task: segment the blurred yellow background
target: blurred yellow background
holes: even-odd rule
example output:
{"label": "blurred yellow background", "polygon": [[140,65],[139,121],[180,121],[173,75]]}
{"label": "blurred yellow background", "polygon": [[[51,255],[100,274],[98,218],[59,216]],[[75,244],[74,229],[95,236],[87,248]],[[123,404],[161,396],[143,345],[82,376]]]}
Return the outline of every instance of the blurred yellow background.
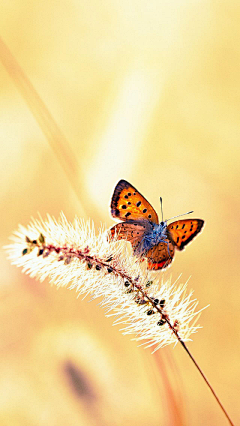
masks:
{"label": "blurred yellow background", "polygon": [[[113,188],[119,179],[129,180],[152,204],[160,214],[159,196],[163,197],[164,218],[168,218],[194,209],[194,215],[207,221],[202,234],[182,253],[177,253],[173,265],[163,274],[175,280],[181,272],[183,283],[192,275],[188,287],[192,288],[201,308],[210,304],[199,320],[203,327],[188,345],[235,423],[239,425],[239,321],[239,279],[240,139],[240,3],[236,1],[142,1],[82,1],[66,0],[58,1],[2,0],[0,7],[1,36],[33,85],[67,140],[53,132],[54,151],[49,145],[46,136],[53,124],[46,118],[41,129],[33,114],[42,120],[42,110],[32,103],[31,94],[23,91],[24,82],[19,81],[14,63],[9,62],[8,53],[0,43],[1,63],[0,67],[1,153],[1,246],[8,244],[8,237],[20,222],[26,226],[32,216],[51,214],[58,217],[61,209],[70,221],[76,215],[93,219],[97,228],[103,222],[110,226],[109,204]],[[180,346],[163,348],[158,354],[160,367],[159,371],[150,352],[141,348],[127,336],[123,336],[95,302],[80,301],[74,291],[52,287],[46,282],[40,283],[25,276],[6,259],[6,254],[1,249],[0,328],[0,419],[1,425],[159,425],[223,425],[227,422],[200,376]],[[69,182],[58,159],[69,168],[68,174],[74,183]]]}

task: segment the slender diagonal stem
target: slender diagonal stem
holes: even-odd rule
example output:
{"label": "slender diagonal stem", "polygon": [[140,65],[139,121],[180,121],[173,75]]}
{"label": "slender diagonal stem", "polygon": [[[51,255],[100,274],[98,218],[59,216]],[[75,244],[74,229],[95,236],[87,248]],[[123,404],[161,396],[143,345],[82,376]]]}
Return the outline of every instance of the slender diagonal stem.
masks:
{"label": "slender diagonal stem", "polygon": [[[228,421],[231,426],[235,426],[222,404],[216,393],[200,367],[190,352],[186,345],[182,340],[179,335],[176,329],[171,323],[168,317],[168,316],[163,314],[162,309],[157,306],[156,307],[156,308],[162,316],[162,317],[167,323],[169,327],[175,335],[177,339],[187,353],[190,358],[201,375],[205,382],[208,387],[212,393],[216,401],[220,407]],[[146,295],[144,296],[150,300],[152,300]]]}
{"label": "slender diagonal stem", "polygon": [[227,412],[219,399],[210,383],[203,372],[194,358],[185,344],[180,338],[180,340],[178,339],[180,343],[185,350],[192,361],[204,380],[208,387],[212,393],[214,397],[224,414],[229,422],[230,425],[234,426],[234,424],[230,418]]}

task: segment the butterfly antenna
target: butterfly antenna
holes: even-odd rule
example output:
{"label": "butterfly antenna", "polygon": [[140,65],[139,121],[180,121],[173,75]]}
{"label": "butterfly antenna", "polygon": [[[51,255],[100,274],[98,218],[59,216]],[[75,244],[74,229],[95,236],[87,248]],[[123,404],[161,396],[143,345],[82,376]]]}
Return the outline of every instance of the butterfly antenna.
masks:
{"label": "butterfly antenna", "polygon": [[178,215],[166,220],[167,221],[168,221],[181,216],[193,213],[193,211],[191,211],[187,212],[188,213]]}
{"label": "butterfly antenna", "polygon": [[162,218],[162,223],[164,221],[163,218],[163,214],[162,201],[162,197],[160,197],[161,210]]}

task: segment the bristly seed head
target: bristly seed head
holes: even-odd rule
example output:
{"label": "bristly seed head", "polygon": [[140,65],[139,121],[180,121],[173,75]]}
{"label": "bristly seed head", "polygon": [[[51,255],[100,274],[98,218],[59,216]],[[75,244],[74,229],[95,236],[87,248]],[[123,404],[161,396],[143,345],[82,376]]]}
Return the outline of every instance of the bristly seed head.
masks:
{"label": "bristly seed head", "polygon": [[100,304],[107,309],[107,315],[114,315],[118,317],[114,324],[124,323],[123,334],[135,334],[135,340],[142,340],[147,347],[154,346],[156,350],[167,344],[190,340],[190,335],[198,330],[199,326],[195,325],[199,312],[195,312],[198,302],[192,298],[192,291],[187,295],[186,284],[182,285],[172,284],[168,281],[161,280],[155,272],[147,271],[145,262],[141,262],[129,252],[129,243],[125,241],[108,241],[105,232],[101,231],[97,237],[92,226],[78,219],[71,225],[62,213],[59,222],[49,216],[47,220],[35,220],[26,228],[19,225],[19,229],[12,238],[15,242],[7,247],[13,264],[23,267],[23,271],[43,281],[47,277],[58,286],[66,286],[76,289],[79,294],[91,294],[94,298],[102,297]]}

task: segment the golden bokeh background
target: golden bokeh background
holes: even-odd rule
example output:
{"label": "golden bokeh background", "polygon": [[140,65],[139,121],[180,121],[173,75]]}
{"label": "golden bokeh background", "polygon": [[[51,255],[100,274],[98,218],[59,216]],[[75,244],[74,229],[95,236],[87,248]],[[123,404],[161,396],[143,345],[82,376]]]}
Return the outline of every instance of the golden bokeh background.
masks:
{"label": "golden bokeh background", "polygon": [[[239,425],[239,325],[240,319],[239,300],[240,118],[240,5],[238,1],[172,1],[63,0],[59,1],[2,0],[0,7],[1,36],[58,125],[59,133],[34,96],[2,42],[0,48],[2,62],[0,67],[1,153],[1,246],[7,245],[9,236],[19,223],[27,225],[31,216],[51,214],[57,217],[62,210],[70,221],[76,215],[93,219],[97,228],[103,222],[110,226],[109,203],[114,186],[119,179],[126,179],[139,189],[160,213],[159,195],[163,197],[164,218],[194,209],[194,215],[207,221],[202,234],[182,253],[177,253],[173,266],[164,273],[175,280],[181,272],[183,283],[191,276],[189,287],[193,289],[200,308],[210,304],[199,320],[203,327],[188,345],[235,423]],[[74,291],[52,288],[47,281],[40,283],[24,275],[7,261],[5,252],[1,249],[0,331],[0,424],[4,425],[147,425],[223,425],[227,422],[200,376],[181,347],[167,347],[158,352],[158,367],[150,351],[141,349],[127,336],[123,336],[95,302],[78,300]],[[72,180],[71,185],[61,165]]]}

